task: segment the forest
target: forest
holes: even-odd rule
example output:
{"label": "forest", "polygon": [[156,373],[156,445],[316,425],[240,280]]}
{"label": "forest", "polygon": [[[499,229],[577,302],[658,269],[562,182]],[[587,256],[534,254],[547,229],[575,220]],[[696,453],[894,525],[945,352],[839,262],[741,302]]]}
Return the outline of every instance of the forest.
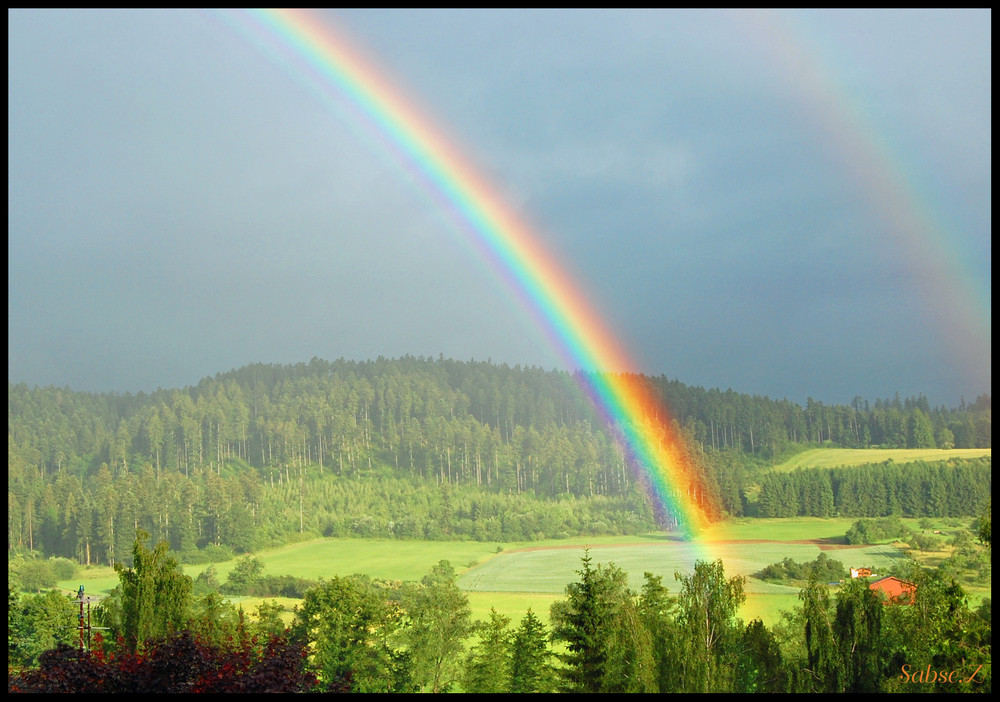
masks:
{"label": "forest", "polygon": [[[8,384],[8,550],[70,559],[82,564],[114,564],[129,554],[137,529],[167,543],[184,563],[206,562],[318,535],[427,539],[530,540],[588,534],[632,534],[672,526],[672,515],[657,512],[634,462],[589,405],[572,374],[535,368],[417,357],[359,362],[342,360],[283,365],[256,364],[208,378],[191,387],[134,394],[99,394]],[[700,488],[696,499],[712,520],[732,516],[946,516],[979,514],[990,497],[990,459],[912,466],[881,465],[773,474],[762,469],[784,454],[809,446],[909,448],[970,448],[991,446],[991,400],[986,394],[956,408],[932,407],[926,398],[855,400],[849,405],[828,405],[809,399],[804,407],[789,401],[690,386],[662,377],[635,376],[632,381],[646,384],[672,415],[643,418],[680,439],[682,454]]]}

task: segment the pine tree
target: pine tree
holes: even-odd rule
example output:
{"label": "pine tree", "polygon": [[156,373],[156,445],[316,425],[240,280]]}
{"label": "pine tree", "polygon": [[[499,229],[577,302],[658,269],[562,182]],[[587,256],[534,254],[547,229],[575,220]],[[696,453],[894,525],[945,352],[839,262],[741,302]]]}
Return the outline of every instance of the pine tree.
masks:
{"label": "pine tree", "polygon": [[627,575],[613,564],[592,568],[589,552],[584,552],[579,582],[569,584],[566,589],[568,599],[552,605],[553,639],[566,641],[567,653],[561,656],[566,666],[560,672],[563,677],[565,690],[571,692],[654,692],[656,686],[650,632],[643,626],[632,592],[627,588]]}
{"label": "pine tree", "polygon": [[544,625],[529,607],[511,641],[509,692],[514,693],[545,693],[554,691],[554,672],[549,661],[552,654],[547,645],[547,637]]}
{"label": "pine tree", "polygon": [[471,650],[466,660],[463,682],[464,691],[470,693],[502,693],[510,691],[511,645],[512,635],[508,627],[510,619],[491,608],[489,621],[479,623],[477,627],[480,640]]}

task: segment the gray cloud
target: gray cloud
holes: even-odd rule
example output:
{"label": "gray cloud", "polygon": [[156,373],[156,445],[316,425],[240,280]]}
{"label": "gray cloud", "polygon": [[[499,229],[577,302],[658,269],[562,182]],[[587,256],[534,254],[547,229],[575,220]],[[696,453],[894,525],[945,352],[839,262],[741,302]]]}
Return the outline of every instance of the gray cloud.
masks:
{"label": "gray cloud", "polygon": [[[433,116],[565,264],[644,371],[710,387],[829,402],[923,393],[938,405],[990,391],[991,51],[988,11],[737,13],[713,11],[388,11],[328,13]],[[530,314],[444,205],[352,116],[350,105],[274,63],[230,26],[223,15],[183,11],[9,11],[9,381],[130,392],[183,385],[246,363],[425,354],[553,366],[560,361]],[[884,172],[937,223],[943,250],[983,299],[959,302],[983,336],[959,354],[928,301],[945,281],[928,279],[918,257],[902,252],[869,188],[852,171],[858,154],[845,151],[845,134],[880,157]],[[808,61],[823,85],[803,84],[804,67],[786,64],[790,55]]]}

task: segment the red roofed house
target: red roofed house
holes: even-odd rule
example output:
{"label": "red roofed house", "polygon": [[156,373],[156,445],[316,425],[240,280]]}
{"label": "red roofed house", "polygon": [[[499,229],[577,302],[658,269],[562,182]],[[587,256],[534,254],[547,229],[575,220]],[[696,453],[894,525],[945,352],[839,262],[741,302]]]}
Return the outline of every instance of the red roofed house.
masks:
{"label": "red roofed house", "polygon": [[887,593],[890,603],[899,600],[910,600],[917,587],[915,584],[900,579],[893,576],[888,576],[872,582],[869,586],[870,589]]}
{"label": "red roofed house", "polygon": [[865,577],[869,577],[872,575],[872,571],[870,568],[860,567],[858,568],[851,568],[850,570],[851,578]]}

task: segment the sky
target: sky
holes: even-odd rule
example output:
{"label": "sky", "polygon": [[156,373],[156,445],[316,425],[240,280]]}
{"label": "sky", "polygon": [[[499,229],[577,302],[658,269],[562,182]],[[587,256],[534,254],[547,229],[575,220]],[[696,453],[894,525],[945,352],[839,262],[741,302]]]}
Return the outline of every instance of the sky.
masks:
{"label": "sky", "polygon": [[[991,11],[356,10],[313,12],[310,20],[340,31],[474,166],[574,282],[631,360],[628,369],[699,386],[806,402],[926,396],[933,406],[955,407],[991,390]],[[543,323],[449,208],[343,93],[284,57],[277,37],[252,38],[252,18],[241,12],[8,10],[8,382],[118,393],[185,387],[246,364],[429,356],[548,368],[566,366]]]}

